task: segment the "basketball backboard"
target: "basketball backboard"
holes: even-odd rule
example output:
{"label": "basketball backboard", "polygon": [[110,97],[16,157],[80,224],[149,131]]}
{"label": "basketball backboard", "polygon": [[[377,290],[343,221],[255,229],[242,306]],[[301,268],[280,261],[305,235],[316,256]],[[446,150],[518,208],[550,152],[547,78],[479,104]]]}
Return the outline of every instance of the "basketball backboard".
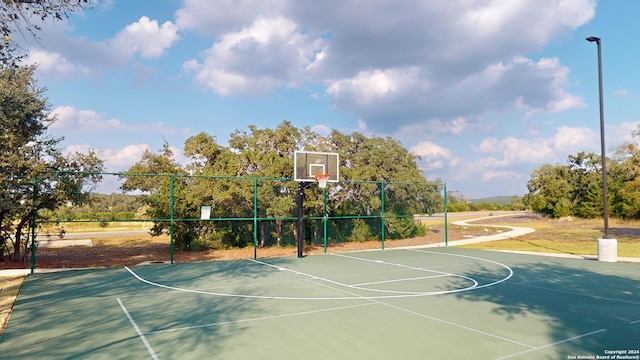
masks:
{"label": "basketball backboard", "polygon": [[308,151],[296,151],[294,154],[294,180],[301,182],[315,182],[317,175],[327,174],[329,175],[328,182],[339,182],[339,155],[336,153],[314,152]]}

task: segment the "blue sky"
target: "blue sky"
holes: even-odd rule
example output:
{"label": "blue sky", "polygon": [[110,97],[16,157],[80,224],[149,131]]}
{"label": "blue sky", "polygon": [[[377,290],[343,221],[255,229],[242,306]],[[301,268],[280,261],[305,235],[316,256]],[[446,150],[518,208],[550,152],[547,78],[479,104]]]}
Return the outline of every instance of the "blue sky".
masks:
{"label": "blue sky", "polygon": [[72,15],[68,21],[43,26],[40,45],[24,38],[29,63],[38,64],[37,78],[44,87],[58,121],[50,127],[50,134],[66,137],[63,146],[69,151],[99,150],[109,171],[124,171],[141,158],[144,150],[158,151],[165,140],[179,154],[186,138],[204,131],[215,136],[222,145],[236,129],[246,130],[249,125],[272,129],[285,119],[300,128],[307,126],[324,135],[334,128],[346,134],[357,131],[369,136],[392,136],[420,158],[419,164],[428,179],[441,178],[449,188],[469,198],[499,195],[524,195],[531,171],[543,164],[565,164],[568,155],[583,151],[600,153],[596,44],[585,41],[588,36],[602,37],[607,154],[624,141],[632,141],[631,133],[640,123],[639,20],[640,2],[635,0],[529,0],[507,1],[469,0],[428,1],[360,0],[297,1],[293,0],[103,0],[86,13]]}

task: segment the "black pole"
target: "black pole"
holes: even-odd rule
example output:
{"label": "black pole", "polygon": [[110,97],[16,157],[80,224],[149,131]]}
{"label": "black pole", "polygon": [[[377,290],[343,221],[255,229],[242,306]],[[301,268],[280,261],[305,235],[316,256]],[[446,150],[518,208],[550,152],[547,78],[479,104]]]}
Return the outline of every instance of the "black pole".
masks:
{"label": "black pole", "polygon": [[603,89],[602,63],[601,48],[601,38],[591,36],[585,39],[590,42],[596,42],[597,46],[598,62],[599,95],[600,121],[601,148],[602,174],[603,201],[604,219],[604,238],[609,239],[608,212],[607,185],[606,176],[606,167],[605,144],[604,114]]}
{"label": "black pole", "polygon": [[297,211],[298,231],[297,235],[298,251],[298,258],[303,258],[304,240],[304,223],[303,219],[304,215],[304,207],[303,209],[304,201],[304,189],[312,183],[303,182],[299,182],[298,185]]}

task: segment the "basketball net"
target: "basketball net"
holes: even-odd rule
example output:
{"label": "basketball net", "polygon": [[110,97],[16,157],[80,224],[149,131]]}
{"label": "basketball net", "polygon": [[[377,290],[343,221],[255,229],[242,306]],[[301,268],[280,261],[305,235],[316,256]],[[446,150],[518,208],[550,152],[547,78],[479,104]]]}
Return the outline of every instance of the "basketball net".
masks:
{"label": "basketball net", "polygon": [[319,188],[323,188],[322,189],[326,188],[327,182],[330,176],[330,174],[318,174],[320,175],[315,175],[315,179],[318,183]]}

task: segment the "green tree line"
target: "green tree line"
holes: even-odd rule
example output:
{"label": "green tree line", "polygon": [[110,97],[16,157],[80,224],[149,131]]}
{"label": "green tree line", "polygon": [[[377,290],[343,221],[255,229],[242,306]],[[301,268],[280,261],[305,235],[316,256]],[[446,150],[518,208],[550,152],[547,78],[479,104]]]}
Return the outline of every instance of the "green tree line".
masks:
{"label": "green tree line", "polygon": [[[379,217],[382,211],[383,193],[385,201],[385,235],[391,239],[423,235],[426,229],[413,220],[413,214],[443,211],[443,199],[440,181],[430,182],[425,179],[416,162],[417,157],[411,154],[396,140],[389,137],[368,137],[359,133],[344,134],[334,129],[328,136],[322,136],[307,127],[300,129],[285,120],[274,129],[249,126],[247,130],[237,130],[231,134],[227,146],[220,145],[212,134],[200,133],[185,140],[183,153],[192,161],[185,165],[179,164],[167,143],[158,153],[147,152],[128,171],[122,190],[148,193],[145,197],[149,218],[168,219],[171,186],[175,195],[174,218],[190,218],[189,214],[198,214],[201,204],[214,204],[212,218],[251,218],[253,210],[254,196],[258,198],[257,217],[272,220],[259,223],[259,245],[284,245],[297,237],[296,223],[292,219],[296,215],[297,182],[292,181],[294,152],[303,148],[308,151],[335,152],[340,154],[340,172],[342,181],[330,189],[327,202],[328,216],[357,218],[339,224],[334,222],[329,231],[334,238],[361,241],[377,238],[382,230]],[[176,242],[181,248],[239,247],[245,246],[253,241],[253,223],[245,221],[186,221],[173,224]],[[310,188],[305,191],[305,216],[322,217],[325,204],[322,192]],[[305,231],[309,238],[317,238],[321,231],[319,222],[310,222]],[[166,233],[170,224],[165,221],[157,221],[151,231],[154,236]],[[178,174],[170,184],[170,178],[156,178],[137,174]],[[255,189],[246,181],[247,177],[262,178]]]}
{"label": "green tree line", "polygon": [[[532,211],[555,218],[569,216],[592,218],[602,216],[604,207],[603,196],[601,157],[594,153],[581,152],[568,156],[567,165],[554,165],[546,164],[534,170],[527,185],[529,193],[524,196],[524,202]],[[625,219],[640,219],[640,148],[637,143],[640,133],[640,127],[632,132],[632,141],[624,143],[616,148],[612,157],[606,159],[606,173],[608,205],[611,215],[617,217]]]}

